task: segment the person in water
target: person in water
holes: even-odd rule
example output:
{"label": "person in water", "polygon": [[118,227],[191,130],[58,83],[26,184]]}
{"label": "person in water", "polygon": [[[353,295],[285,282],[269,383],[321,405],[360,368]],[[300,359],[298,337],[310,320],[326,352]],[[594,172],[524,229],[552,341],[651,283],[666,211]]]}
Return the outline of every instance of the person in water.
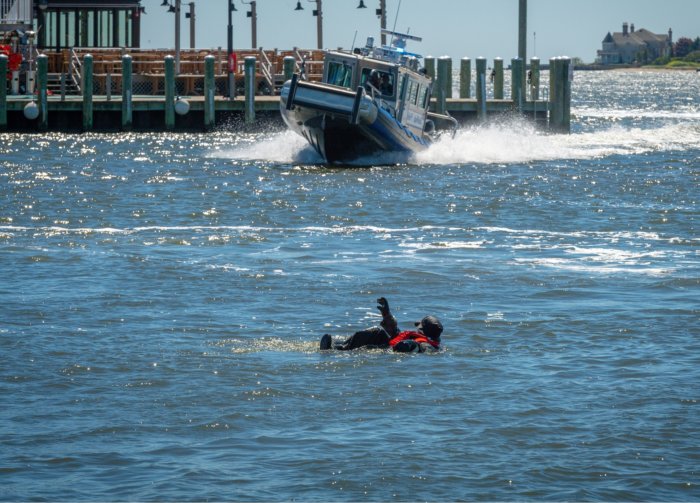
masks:
{"label": "person in water", "polygon": [[320,340],[320,350],[334,349],[339,350],[350,350],[364,347],[369,348],[391,349],[397,352],[421,352],[436,351],[440,349],[440,338],[443,328],[441,322],[434,316],[427,316],[415,323],[416,330],[400,331],[395,317],[391,314],[388,302],[384,297],[377,299],[379,311],[382,315],[382,320],[379,326],[356,332],[344,341],[340,343],[334,343],[331,334],[325,334]]}

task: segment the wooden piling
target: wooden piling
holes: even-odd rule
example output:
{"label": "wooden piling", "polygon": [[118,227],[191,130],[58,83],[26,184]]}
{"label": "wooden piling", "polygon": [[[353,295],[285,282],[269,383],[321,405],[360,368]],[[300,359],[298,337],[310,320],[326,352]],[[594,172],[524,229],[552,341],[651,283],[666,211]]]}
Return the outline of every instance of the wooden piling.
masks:
{"label": "wooden piling", "polygon": [[551,58],[549,62],[550,80],[549,103],[549,126],[552,131],[557,131],[562,121],[561,115],[560,104],[558,98],[558,90],[560,58]]}
{"label": "wooden piling", "polygon": [[570,78],[571,62],[571,58],[562,58],[561,61],[560,76],[561,80],[560,89],[561,93],[559,97],[561,112],[560,111],[561,121],[559,132],[564,133],[570,133],[570,113],[571,91],[571,82]]}
{"label": "wooden piling", "polygon": [[295,69],[296,63],[296,59],[292,56],[286,56],[283,61],[283,68],[284,78],[285,82],[291,79]]}
{"label": "wooden piling", "polygon": [[530,82],[529,84],[531,101],[535,101],[539,100],[540,74],[540,60],[536,57],[532,57],[530,65]]}
{"label": "wooden piling", "polygon": [[514,107],[518,112],[522,112],[525,99],[523,92],[524,62],[521,58],[515,58],[511,60],[511,97]]}
{"label": "wooden piling", "polygon": [[246,124],[252,124],[255,120],[255,104],[256,82],[256,58],[253,56],[246,56],[244,62],[245,95],[245,120]]}
{"label": "wooden piling", "polygon": [[433,80],[434,84],[432,90],[432,97],[437,98],[438,94],[438,89],[436,83],[436,58],[432,57],[433,56],[429,56],[424,58],[424,64],[427,77],[428,76]]}
{"label": "wooden piling", "polygon": [[438,89],[436,111],[441,114],[444,114],[446,110],[446,100],[451,97],[451,57],[444,56],[437,59],[437,79],[436,86]]}
{"label": "wooden piling", "polygon": [[494,61],[494,66],[493,70],[494,78],[494,99],[498,99],[500,100],[504,99],[504,66],[502,58],[496,58]]}
{"label": "wooden piling", "polygon": [[122,57],[122,92],[121,127],[123,131],[128,131],[132,128],[133,122],[132,89],[133,91],[132,66],[132,58],[129,54]]}
{"label": "wooden piling", "polygon": [[480,57],[476,59],[476,88],[477,110],[477,116],[480,121],[484,121],[487,115],[486,100],[487,102],[486,79],[487,62],[486,58]]}
{"label": "wooden piling", "polygon": [[8,64],[8,58],[5,54],[0,54],[0,76],[4,82],[0,87],[0,131],[6,130],[7,126],[7,90],[6,79]]}
{"label": "wooden piling", "polygon": [[453,98],[453,62],[451,56],[445,56],[446,63],[444,63],[447,67],[446,74],[447,72],[447,77],[445,83],[446,97],[450,99]]}
{"label": "wooden piling", "polygon": [[460,98],[465,99],[471,98],[471,59],[466,57],[461,59],[460,66]]}
{"label": "wooden piling", "polygon": [[38,88],[37,92],[39,112],[39,129],[44,131],[48,129],[48,57],[44,54],[42,54],[37,57],[36,61],[38,76]]}
{"label": "wooden piling", "polygon": [[209,130],[215,126],[215,102],[214,98],[215,92],[215,84],[214,69],[216,58],[212,55],[205,56],[204,100],[204,126],[205,130]]}
{"label": "wooden piling", "polygon": [[91,131],[93,127],[93,56],[89,54],[86,54],[83,60],[82,90],[83,98],[83,131]]}
{"label": "wooden piling", "polygon": [[169,54],[164,60],[165,66],[165,126],[166,130],[173,130],[175,127],[175,58]]}

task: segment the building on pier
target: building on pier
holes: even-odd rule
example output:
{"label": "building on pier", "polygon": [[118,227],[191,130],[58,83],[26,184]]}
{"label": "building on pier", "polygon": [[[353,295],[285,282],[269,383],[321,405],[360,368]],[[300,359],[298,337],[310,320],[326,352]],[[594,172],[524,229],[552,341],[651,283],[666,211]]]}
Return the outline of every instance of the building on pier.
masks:
{"label": "building on pier", "polygon": [[140,17],[143,12],[140,0],[0,0],[0,37],[7,43],[13,38],[18,39],[20,43],[26,43],[26,34],[30,32],[36,33],[35,41],[37,48],[59,51],[66,48],[79,47],[140,47]]}

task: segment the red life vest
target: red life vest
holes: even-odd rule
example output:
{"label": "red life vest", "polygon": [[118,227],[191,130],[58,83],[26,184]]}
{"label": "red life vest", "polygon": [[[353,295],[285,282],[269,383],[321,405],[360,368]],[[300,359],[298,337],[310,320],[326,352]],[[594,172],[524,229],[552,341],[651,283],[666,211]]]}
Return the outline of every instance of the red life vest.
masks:
{"label": "red life vest", "polygon": [[434,349],[439,349],[439,342],[429,338],[425,335],[419,332],[411,331],[405,331],[400,333],[395,337],[388,342],[392,348],[402,341],[409,339],[413,340],[420,344],[421,343],[427,343],[431,345]]}

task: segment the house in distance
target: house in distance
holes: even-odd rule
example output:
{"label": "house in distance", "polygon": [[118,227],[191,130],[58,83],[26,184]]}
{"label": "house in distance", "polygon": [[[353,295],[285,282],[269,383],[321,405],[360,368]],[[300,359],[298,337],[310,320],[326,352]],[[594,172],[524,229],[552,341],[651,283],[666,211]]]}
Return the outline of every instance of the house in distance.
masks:
{"label": "house in distance", "polygon": [[597,63],[603,65],[648,64],[661,57],[667,57],[672,54],[673,40],[673,33],[671,29],[665,34],[655,34],[645,29],[635,30],[634,24],[629,25],[626,21],[622,26],[622,32],[608,33],[602,43],[602,49],[598,51]]}

